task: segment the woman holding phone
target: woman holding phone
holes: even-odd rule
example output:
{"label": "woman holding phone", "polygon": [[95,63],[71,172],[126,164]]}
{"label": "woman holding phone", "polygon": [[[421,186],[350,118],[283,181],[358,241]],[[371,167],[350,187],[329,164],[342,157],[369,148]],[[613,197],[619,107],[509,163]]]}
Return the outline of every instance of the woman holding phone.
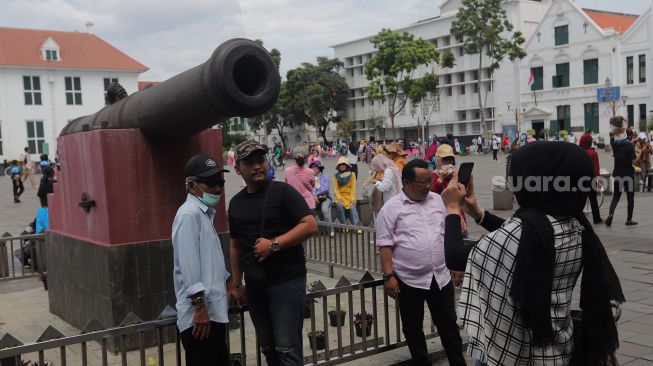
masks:
{"label": "woman holding phone", "polygon": [[[466,271],[459,306],[459,315],[470,338],[467,352],[481,365],[568,365],[582,358],[582,365],[616,365],[614,353],[618,346],[617,329],[612,317],[611,301],[620,303],[625,301],[618,278],[610,263],[602,244],[583,212],[587,196],[587,185],[594,174],[591,157],[577,145],[539,142],[526,145],[513,153],[508,168],[508,178],[520,207],[511,218],[504,220],[478,207],[471,179],[467,188],[459,183],[456,174],[442,195],[448,211],[445,221],[445,257],[449,270]],[[584,345],[583,351],[574,353],[574,329],[570,315],[572,293],[582,269],[583,275],[580,302],[583,312],[582,332]],[[490,233],[475,243],[463,243],[460,227],[460,211],[461,207]],[[572,187],[585,189],[555,190],[559,183],[556,179],[567,179]],[[539,178],[540,185],[522,184],[526,178]]]}

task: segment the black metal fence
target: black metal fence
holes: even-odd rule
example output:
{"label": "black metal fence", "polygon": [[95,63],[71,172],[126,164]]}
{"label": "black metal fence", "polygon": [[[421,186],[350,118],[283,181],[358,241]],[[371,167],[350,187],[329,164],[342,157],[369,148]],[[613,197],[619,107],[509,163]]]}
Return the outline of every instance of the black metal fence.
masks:
{"label": "black metal fence", "polygon": [[45,253],[44,238],[44,234],[28,234],[24,233],[19,236],[13,236],[7,232],[0,237],[0,280],[5,279],[32,276],[46,271],[47,266]]}

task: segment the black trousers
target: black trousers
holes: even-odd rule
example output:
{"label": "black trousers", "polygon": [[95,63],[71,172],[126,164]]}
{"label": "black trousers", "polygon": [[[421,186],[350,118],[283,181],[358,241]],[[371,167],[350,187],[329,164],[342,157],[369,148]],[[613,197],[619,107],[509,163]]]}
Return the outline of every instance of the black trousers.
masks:
{"label": "black trousers", "polygon": [[592,213],[593,221],[594,223],[598,223],[601,219],[599,209],[597,198],[597,193],[593,188],[589,193],[589,197],[588,197],[590,204]]}
{"label": "black trousers", "polygon": [[497,157],[498,150],[492,149],[493,155],[493,160],[498,160]]}
{"label": "black trousers", "polygon": [[229,352],[227,348],[226,337],[226,324],[211,321],[211,328],[209,337],[202,340],[195,338],[192,334],[192,327],[180,333],[181,342],[185,351],[186,366],[198,366],[229,365]]}
{"label": "black trousers", "polygon": [[634,194],[635,186],[633,177],[628,181],[628,177],[615,177],[613,191],[613,195],[609,211],[609,215],[613,216],[616,208],[621,196],[622,192],[622,188],[626,191],[627,203],[627,220],[631,220],[633,215],[634,207]]}
{"label": "black trousers", "polygon": [[357,164],[351,164],[351,172],[352,172],[356,175],[357,179],[359,176],[358,172],[358,168]]}
{"label": "black trousers", "polygon": [[456,319],[453,281],[449,283],[440,290],[435,279],[433,277],[430,290],[415,288],[407,285],[398,279],[400,287],[399,300],[400,314],[404,333],[411,355],[413,365],[430,365],[423,327],[424,311],[424,301],[428,305],[432,318],[439,334],[450,365],[459,366],[467,366],[462,351],[462,341]]}
{"label": "black trousers", "polygon": [[21,196],[24,191],[24,186],[21,180],[12,179],[13,190],[13,194],[15,198],[17,198]]}

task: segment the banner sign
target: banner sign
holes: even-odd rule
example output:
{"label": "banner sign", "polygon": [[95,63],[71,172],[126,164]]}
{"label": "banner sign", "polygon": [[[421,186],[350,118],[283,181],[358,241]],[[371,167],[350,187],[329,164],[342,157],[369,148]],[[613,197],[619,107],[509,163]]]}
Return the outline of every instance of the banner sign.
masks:
{"label": "banner sign", "polygon": [[620,87],[616,86],[618,87],[614,87],[598,88],[596,89],[597,95],[597,101],[600,102],[617,101],[621,98],[620,91]]}

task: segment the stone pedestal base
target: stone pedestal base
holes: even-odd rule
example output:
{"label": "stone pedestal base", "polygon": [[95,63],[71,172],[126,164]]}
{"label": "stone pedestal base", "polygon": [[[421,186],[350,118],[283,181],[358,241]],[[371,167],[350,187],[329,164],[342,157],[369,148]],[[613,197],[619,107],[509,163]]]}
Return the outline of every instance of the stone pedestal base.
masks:
{"label": "stone pedestal base", "polygon": [[[170,240],[146,242],[115,246],[102,246],[55,233],[48,233],[46,238],[48,262],[49,306],[52,313],[80,329],[93,318],[99,321],[106,327],[118,326],[131,311],[145,321],[155,319],[167,305],[174,307],[176,301],[173,282],[173,248]],[[150,344],[153,339],[145,342]],[[111,349],[116,349],[110,344]]]}

